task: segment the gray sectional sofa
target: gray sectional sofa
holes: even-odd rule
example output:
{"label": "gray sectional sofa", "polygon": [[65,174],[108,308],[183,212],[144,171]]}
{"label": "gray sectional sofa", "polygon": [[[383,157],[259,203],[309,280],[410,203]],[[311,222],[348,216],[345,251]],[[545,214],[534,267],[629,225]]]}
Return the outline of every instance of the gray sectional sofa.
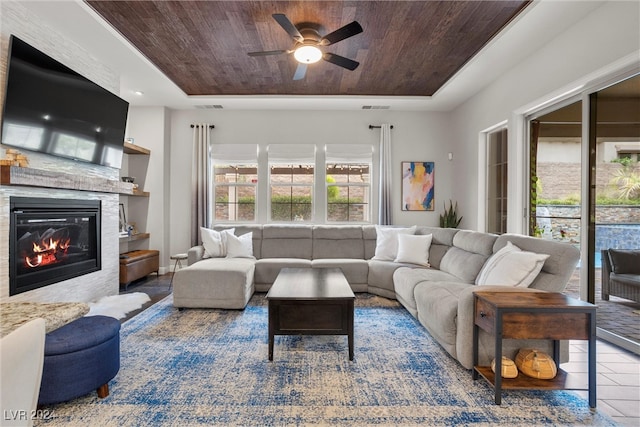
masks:
{"label": "gray sectional sofa", "polygon": [[[480,289],[474,282],[488,259],[510,242],[525,251],[551,255],[544,262],[541,271],[529,287],[493,286],[481,286],[482,290],[497,290],[513,292],[563,291],[579,260],[579,250],[568,244],[513,234],[496,235],[472,231],[421,226],[416,227],[415,235],[432,235],[429,258],[430,267],[374,259],[377,240],[376,226],[370,225],[329,226],[325,225],[235,225],[234,235],[239,236],[252,232],[253,258],[202,258],[205,252],[202,246],[191,248],[188,253],[188,267],[176,272],[173,280],[174,292],[174,306],[181,308],[244,308],[255,291],[267,292],[282,267],[320,268],[327,267],[341,267],[354,292],[366,292],[397,300],[420,322],[446,351],[468,369],[472,368],[473,290]],[[504,347],[504,356],[514,357],[517,350],[526,344],[551,352],[551,342],[507,340]],[[493,353],[493,341],[481,331],[480,340],[480,364],[489,364]],[[562,360],[567,360],[567,351],[562,351]],[[219,231],[232,227],[214,227]]]}

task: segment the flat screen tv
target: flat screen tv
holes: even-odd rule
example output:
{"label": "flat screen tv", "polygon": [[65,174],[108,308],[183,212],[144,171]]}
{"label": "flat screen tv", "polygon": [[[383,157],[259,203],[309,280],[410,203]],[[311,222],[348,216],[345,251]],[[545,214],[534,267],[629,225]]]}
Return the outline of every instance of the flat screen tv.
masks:
{"label": "flat screen tv", "polygon": [[23,41],[12,34],[9,49],[6,87],[2,120],[2,144],[23,149],[116,168],[121,168],[126,121],[129,103]]}

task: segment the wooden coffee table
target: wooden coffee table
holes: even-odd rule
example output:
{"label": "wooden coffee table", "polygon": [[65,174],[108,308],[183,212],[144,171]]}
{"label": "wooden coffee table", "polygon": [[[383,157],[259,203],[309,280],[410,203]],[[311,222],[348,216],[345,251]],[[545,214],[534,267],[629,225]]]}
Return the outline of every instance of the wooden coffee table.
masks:
{"label": "wooden coffee table", "polygon": [[354,304],[355,296],[340,268],[283,268],[267,294],[269,315],[269,360],[273,360],[274,335],[348,335],[349,360],[353,360],[354,334]]}

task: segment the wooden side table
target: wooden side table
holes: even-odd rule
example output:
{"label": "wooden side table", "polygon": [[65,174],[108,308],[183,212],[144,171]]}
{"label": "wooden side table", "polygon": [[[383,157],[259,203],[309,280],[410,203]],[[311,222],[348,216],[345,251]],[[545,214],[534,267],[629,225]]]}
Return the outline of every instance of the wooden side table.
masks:
{"label": "wooden side table", "polygon": [[[596,408],[596,306],[558,293],[540,292],[487,292],[479,291],[474,294],[473,365],[472,374],[475,381],[479,374],[494,387],[496,404],[501,404],[501,394],[503,389],[534,389],[545,390],[572,389],[567,383],[567,373],[559,368],[559,340],[588,340],[588,385],[589,407]],[[494,374],[489,366],[478,366],[478,344],[479,328],[495,336],[495,372],[502,373],[502,339],[549,339],[554,340],[553,358],[559,369],[555,378],[550,380],[541,380],[528,377],[520,373],[516,379],[506,379]]]}

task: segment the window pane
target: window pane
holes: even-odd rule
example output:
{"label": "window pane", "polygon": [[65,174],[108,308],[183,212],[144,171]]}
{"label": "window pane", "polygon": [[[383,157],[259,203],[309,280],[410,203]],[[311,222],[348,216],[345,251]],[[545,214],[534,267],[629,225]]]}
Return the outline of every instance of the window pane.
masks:
{"label": "window pane", "polygon": [[347,222],[349,219],[349,205],[346,203],[336,203],[327,205],[327,217],[328,221],[332,221]]}
{"label": "window pane", "polygon": [[215,181],[217,183],[257,183],[257,165],[217,165],[214,167]]}
{"label": "window pane", "polygon": [[369,165],[361,164],[328,164],[326,170],[327,182],[346,183],[369,183],[369,172],[370,168]]}
{"label": "window pane", "polygon": [[291,184],[312,184],[314,176],[314,166],[310,164],[302,164],[298,165],[270,165],[271,177],[271,183],[280,184],[288,183]]}
{"label": "window pane", "polygon": [[252,185],[239,185],[235,186],[223,185],[217,185],[215,188],[215,221],[255,221],[255,201],[256,187]]}
{"label": "window pane", "polygon": [[276,221],[308,221],[312,220],[312,186],[293,186],[271,185],[271,220]]}
{"label": "window pane", "polygon": [[486,207],[486,231],[494,233],[501,234],[506,232],[506,222],[507,218],[506,214],[507,192],[507,172],[508,168],[507,157],[507,129],[502,129],[489,134],[487,140],[487,177],[486,188],[487,192]]}
{"label": "window pane", "polygon": [[361,185],[327,185],[327,217],[328,221],[357,222],[369,221],[368,207],[369,199],[369,187]]}

